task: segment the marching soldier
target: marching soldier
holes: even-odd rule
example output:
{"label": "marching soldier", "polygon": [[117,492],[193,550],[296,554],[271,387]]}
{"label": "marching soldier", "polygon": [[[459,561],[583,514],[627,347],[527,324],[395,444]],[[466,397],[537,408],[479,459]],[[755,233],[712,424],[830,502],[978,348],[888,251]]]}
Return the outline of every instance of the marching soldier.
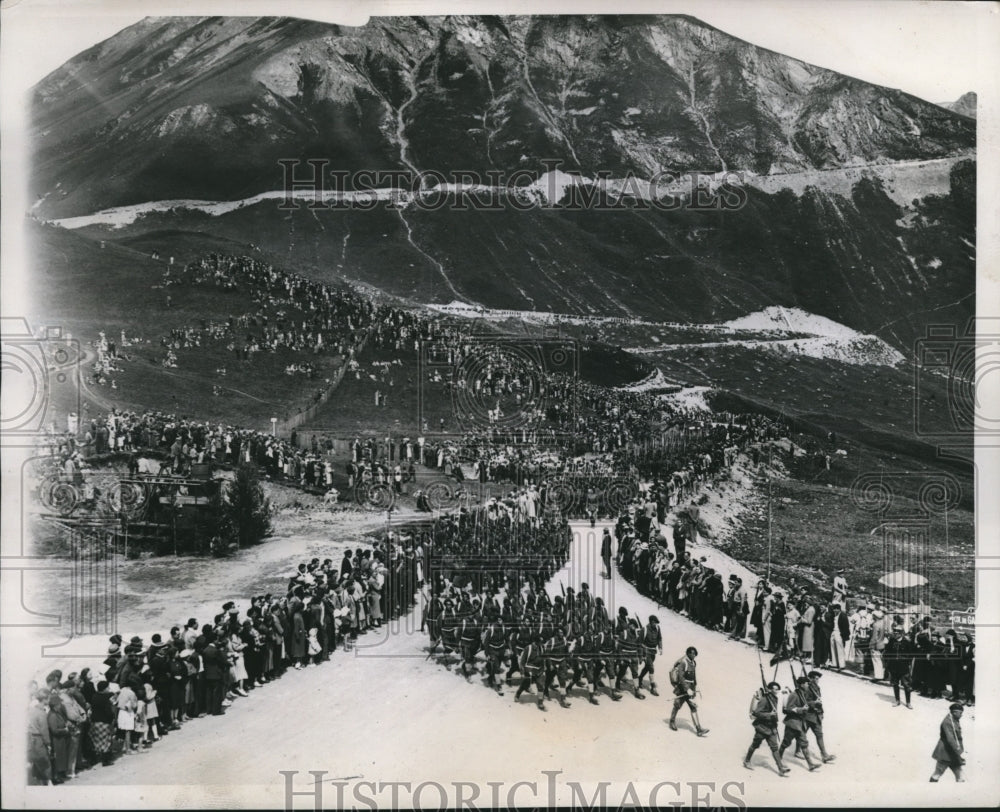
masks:
{"label": "marching soldier", "polygon": [[751,702],[750,711],[755,733],[751,744],[743,761],[743,766],[748,769],[753,769],[751,764],[752,756],[762,742],[767,741],[775,761],[779,774],[784,778],[791,770],[783,764],[779,751],[777,738],[778,724],[778,708],[781,685],[776,682],[769,682],[765,690],[758,689]]}
{"label": "marching soldier", "polygon": [[643,679],[648,673],[650,680],[650,691],[653,696],[659,696],[654,678],[654,662],[656,654],[663,652],[663,643],[662,634],[657,616],[651,615],[643,633],[642,644],[642,650],[644,658],[644,666],[639,676],[638,684],[641,689]]}
{"label": "marching soldier", "polygon": [[804,717],[807,706],[805,694],[809,681],[807,677],[798,677],[796,681],[796,688],[787,698],[784,705],[785,721],[784,735],[779,750],[779,755],[783,756],[784,751],[792,742],[796,741],[806,760],[810,771],[814,771],[822,765],[813,761],[806,736],[806,725]]}
{"label": "marching soldier", "polygon": [[446,598],[444,602],[444,608],[441,615],[439,626],[444,657],[448,660],[451,653],[458,648],[458,627],[459,619],[456,611],[454,607],[454,601],[450,598]]}
{"label": "marching soldier", "polygon": [[545,664],[545,685],[544,694],[546,699],[550,699],[549,692],[553,682],[558,682],[558,688],[560,692],[558,696],[559,702],[562,707],[569,707],[569,703],[566,697],[565,676],[563,672],[569,653],[569,648],[564,627],[559,626],[555,633],[543,646],[543,657]]}
{"label": "marching soldier", "polygon": [[618,641],[621,659],[618,668],[615,689],[620,692],[622,679],[628,669],[631,673],[635,698],[645,699],[645,695],[641,691],[641,679],[639,679],[639,662],[641,647],[641,640],[638,628],[638,620],[625,618],[625,622],[619,632]]}
{"label": "marching soldier", "polygon": [[475,673],[476,654],[479,650],[481,635],[479,617],[475,612],[471,612],[462,619],[458,632],[461,648],[461,670],[466,679],[471,682],[472,675],[470,671]]}
{"label": "marching soldier", "polygon": [[512,629],[510,635],[510,646],[512,654],[510,667],[508,670],[506,680],[507,685],[513,685],[512,675],[515,672],[519,673],[523,679],[524,674],[520,669],[520,665],[523,653],[531,641],[532,635],[530,627],[530,621],[528,617],[523,617],[516,629]]}
{"label": "marching soldier", "polygon": [[598,645],[598,635],[590,625],[586,632],[580,635],[575,642],[571,659],[571,663],[574,669],[573,677],[568,687],[567,692],[586,679],[589,683],[589,703],[599,705],[596,695],[595,671],[600,670],[597,661],[599,652]]}
{"label": "marching soldier", "polygon": [[502,683],[498,679],[498,675],[502,666],[507,643],[504,625],[496,609],[491,609],[489,620],[483,632],[482,643],[485,650],[487,659],[486,664],[488,679],[488,684],[496,689],[499,695],[503,695]]}
{"label": "marching soldier", "polygon": [[608,622],[599,633],[597,643],[600,654],[599,659],[595,660],[594,679],[595,687],[599,686],[600,674],[602,669],[607,672],[609,692],[613,701],[621,700],[621,694],[615,686],[616,672],[616,667],[618,656],[616,641],[611,631],[610,625]]}
{"label": "marching soldier", "polygon": [[[807,731],[812,731],[815,736],[823,763],[833,762],[835,756],[827,753],[825,747],[822,724],[824,712],[821,696],[821,692],[818,680],[822,677],[822,673],[815,670],[808,673],[808,680],[804,687],[807,706],[803,716]],[[802,757],[802,750],[797,743],[795,757]]]}
{"label": "marching soldier", "polygon": [[538,635],[533,634],[530,641],[521,654],[519,671],[522,675],[522,680],[515,695],[515,703],[519,700],[521,694],[534,682],[537,689],[537,702],[539,709],[544,710],[544,663],[542,655],[542,648],[539,641]]}
{"label": "marching soldier", "polygon": [[676,723],[676,716],[680,708],[686,703],[690,709],[697,735],[701,737],[707,734],[709,730],[701,727],[694,698],[697,692],[696,659],[698,653],[696,647],[687,647],[685,655],[676,662],[670,672],[671,682],[674,688],[675,698],[669,724],[670,728],[675,731],[678,729]]}

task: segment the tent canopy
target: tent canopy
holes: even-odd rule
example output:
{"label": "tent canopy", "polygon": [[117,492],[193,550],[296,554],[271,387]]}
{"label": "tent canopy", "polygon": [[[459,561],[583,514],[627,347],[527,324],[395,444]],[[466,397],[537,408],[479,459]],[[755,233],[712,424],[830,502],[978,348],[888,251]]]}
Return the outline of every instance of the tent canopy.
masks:
{"label": "tent canopy", "polygon": [[879,579],[879,582],[891,588],[905,588],[923,586],[929,581],[924,576],[901,569],[892,573],[888,573]]}

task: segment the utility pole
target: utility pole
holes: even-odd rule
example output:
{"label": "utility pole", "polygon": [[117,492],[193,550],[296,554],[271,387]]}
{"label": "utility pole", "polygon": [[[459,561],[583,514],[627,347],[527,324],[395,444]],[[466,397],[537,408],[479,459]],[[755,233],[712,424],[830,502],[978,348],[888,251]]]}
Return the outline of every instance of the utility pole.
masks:
{"label": "utility pole", "polygon": [[768,554],[766,580],[770,583],[771,577],[772,530],[772,515],[771,492],[771,465],[773,449],[773,444],[769,442],[768,468],[767,475],[767,522],[768,544]]}

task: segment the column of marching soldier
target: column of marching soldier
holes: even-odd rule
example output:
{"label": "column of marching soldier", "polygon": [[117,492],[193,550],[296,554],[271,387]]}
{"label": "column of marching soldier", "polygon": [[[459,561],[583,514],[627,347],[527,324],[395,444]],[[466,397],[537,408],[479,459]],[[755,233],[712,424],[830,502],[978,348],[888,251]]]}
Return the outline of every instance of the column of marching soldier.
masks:
{"label": "column of marching soldier", "polygon": [[[522,587],[507,592],[489,587],[479,593],[449,585],[432,597],[424,620],[430,641],[428,657],[438,653],[449,669],[456,655],[460,672],[469,682],[483,668],[487,683],[503,696],[505,686],[517,685],[515,702],[534,685],[536,705],[543,710],[555,687],[558,704],[568,708],[570,691],[585,684],[589,703],[599,704],[598,695],[605,692],[615,701],[619,701],[627,674],[634,697],[645,700],[643,690],[647,676],[650,693],[659,697],[655,675],[655,659],[663,650],[663,637],[657,615],[650,615],[645,625],[622,606],[612,618],[600,596],[594,596],[585,582],[577,593],[571,586],[552,598],[543,585],[549,572],[526,578]],[[781,776],[791,771],[782,761],[785,750],[794,743],[796,757],[804,757],[811,772],[836,758],[826,750],[823,732],[823,710],[819,671],[804,672],[794,676],[794,688],[784,692],[779,681],[764,682],[751,700],[750,713],[755,735],[742,764],[752,770],[751,758],[761,743],[767,741]],[[700,722],[696,700],[698,695],[696,665],[698,650],[691,646],[669,671],[674,701],[669,726],[676,731],[678,710],[688,704],[698,737],[710,732]],[[820,759],[815,759],[805,735],[814,733]],[[785,731],[779,743],[779,711],[784,713]]]}

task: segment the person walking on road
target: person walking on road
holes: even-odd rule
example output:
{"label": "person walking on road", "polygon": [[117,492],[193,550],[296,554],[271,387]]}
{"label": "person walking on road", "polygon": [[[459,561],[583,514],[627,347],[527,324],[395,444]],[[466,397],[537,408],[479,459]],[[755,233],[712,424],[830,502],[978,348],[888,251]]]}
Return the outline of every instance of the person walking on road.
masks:
{"label": "person walking on road", "polygon": [[601,546],[601,555],[603,564],[605,569],[604,577],[611,579],[612,575],[611,563],[612,551],[612,541],[609,529],[604,527]]}
{"label": "person walking on road", "polygon": [[696,659],[698,652],[694,646],[687,648],[684,656],[676,661],[670,673],[671,682],[674,688],[675,698],[669,724],[672,730],[677,730],[676,717],[679,710],[686,703],[690,709],[697,736],[702,737],[710,731],[700,725],[697,705],[694,700],[697,690]]}
{"label": "person walking on road", "polygon": [[752,756],[762,742],[767,741],[775,761],[779,774],[783,777],[789,773],[790,769],[783,764],[779,750],[777,738],[778,724],[778,708],[781,685],[776,682],[769,682],[765,691],[758,689],[751,702],[750,713],[754,729],[754,737],[743,761],[743,766],[748,769],[752,769]]}
{"label": "person walking on road", "polygon": [[805,758],[810,771],[814,771],[821,766],[821,762],[814,762],[808,744],[806,736],[807,726],[805,716],[808,709],[806,694],[809,683],[808,677],[802,676],[796,679],[796,688],[787,698],[784,705],[785,721],[784,735],[779,750],[779,756],[783,756],[785,749],[794,742]]}
{"label": "person walking on road", "polygon": [[947,769],[951,769],[955,776],[956,782],[965,782],[961,769],[965,765],[964,747],[960,721],[965,707],[959,703],[952,703],[949,708],[949,713],[940,724],[938,742],[932,754],[936,762],[935,770],[928,781],[937,783],[942,775]]}

